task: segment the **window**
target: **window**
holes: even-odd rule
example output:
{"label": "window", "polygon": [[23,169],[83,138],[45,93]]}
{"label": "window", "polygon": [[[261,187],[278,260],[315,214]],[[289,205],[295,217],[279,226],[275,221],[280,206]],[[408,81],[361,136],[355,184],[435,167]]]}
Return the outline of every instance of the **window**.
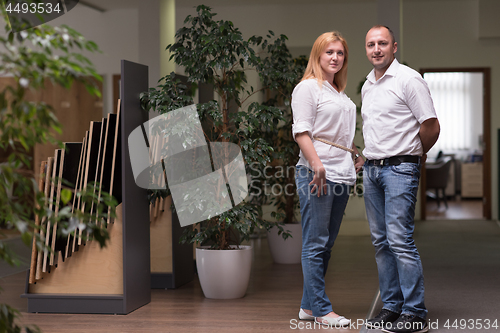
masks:
{"label": "window", "polygon": [[435,145],[428,153],[429,156],[436,156],[440,150],[446,153],[455,153],[459,155],[481,150],[483,114],[483,82],[482,73],[460,72],[452,72],[436,73],[428,72],[424,74],[424,78],[428,84],[434,103],[436,111],[441,127],[440,137]]}

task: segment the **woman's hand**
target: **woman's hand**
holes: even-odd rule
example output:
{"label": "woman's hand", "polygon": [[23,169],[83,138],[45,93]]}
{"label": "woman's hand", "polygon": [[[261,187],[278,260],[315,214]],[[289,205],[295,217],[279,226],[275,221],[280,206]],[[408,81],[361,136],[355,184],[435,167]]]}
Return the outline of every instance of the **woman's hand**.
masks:
{"label": "woman's hand", "polygon": [[326,171],[321,161],[318,156],[311,139],[307,132],[297,133],[295,138],[302,152],[309,163],[314,173],[313,180],[308,184],[313,186],[311,190],[311,195],[316,189],[318,197],[322,194],[326,194],[327,187],[326,176]]}
{"label": "woman's hand", "polygon": [[311,190],[311,194],[313,194],[315,190],[316,192],[317,190],[317,195],[319,198],[321,194],[326,194],[327,192],[326,172],[324,167],[322,164],[315,167],[313,167],[313,168],[314,173],[313,180],[308,184],[313,186]]}

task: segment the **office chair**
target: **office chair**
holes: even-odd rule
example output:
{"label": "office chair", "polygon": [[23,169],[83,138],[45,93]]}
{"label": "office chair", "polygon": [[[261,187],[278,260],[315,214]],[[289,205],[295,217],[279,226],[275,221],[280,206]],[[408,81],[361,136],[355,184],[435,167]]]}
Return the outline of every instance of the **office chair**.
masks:
{"label": "office chair", "polygon": [[451,157],[443,157],[438,160],[434,163],[426,165],[426,184],[427,190],[435,190],[436,197],[438,208],[440,207],[440,197],[439,190],[441,190],[443,200],[446,208],[448,208],[445,191],[448,181],[452,159]]}

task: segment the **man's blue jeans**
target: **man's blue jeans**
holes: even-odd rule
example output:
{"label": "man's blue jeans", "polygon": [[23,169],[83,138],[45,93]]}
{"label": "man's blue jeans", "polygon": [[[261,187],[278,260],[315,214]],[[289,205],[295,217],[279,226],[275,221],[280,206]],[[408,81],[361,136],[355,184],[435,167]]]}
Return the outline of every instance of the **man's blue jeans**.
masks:
{"label": "man's blue jeans", "polygon": [[349,196],[349,185],[334,183],[327,180],[327,193],[318,197],[317,192],[311,193],[312,186],[308,185],[313,180],[314,173],[305,166],[297,166],[295,177],[300,203],[300,210],[302,218],[302,268],[304,281],[303,286],[303,295],[300,308],[311,310],[316,317],[321,317],[333,311],[331,303],[325,291],[325,282],[324,278],[327,270],[332,248],[339,231],[344,212]]}
{"label": "man's blue jeans", "polygon": [[366,162],[364,166],[363,179],[365,206],[371,232],[371,237],[375,250],[375,257],[378,269],[380,291],[383,308],[396,312],[415,315],[425,320],[427,313],[424,303],[424,282],[423,271],[420,257],[413,239],[415,207],[420,175],[420,165],[413,163],[403,163],[397,165],[373,166]]}

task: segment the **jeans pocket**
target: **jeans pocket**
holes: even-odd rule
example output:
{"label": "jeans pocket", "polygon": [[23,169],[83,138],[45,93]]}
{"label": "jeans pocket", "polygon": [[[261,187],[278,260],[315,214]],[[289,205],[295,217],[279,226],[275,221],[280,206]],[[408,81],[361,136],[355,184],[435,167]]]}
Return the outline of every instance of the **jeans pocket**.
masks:
{"label": "jeans pocket", "polygon": [[402,163],[399,165],[392,165],[391,167],[391,171],[397,174],[399,174],[413,177],[418,170],[418,165],[413,163]]}

